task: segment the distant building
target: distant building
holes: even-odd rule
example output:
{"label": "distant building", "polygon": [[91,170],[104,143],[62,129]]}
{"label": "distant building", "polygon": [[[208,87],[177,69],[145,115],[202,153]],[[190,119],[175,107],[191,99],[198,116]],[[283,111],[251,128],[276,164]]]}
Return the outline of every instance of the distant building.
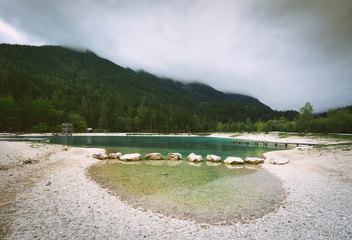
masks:
{"label": "distant building", "polygon": [[86,132],[87,130],[87,133],[92,133],[93,132],[93,128],[87,128]]}

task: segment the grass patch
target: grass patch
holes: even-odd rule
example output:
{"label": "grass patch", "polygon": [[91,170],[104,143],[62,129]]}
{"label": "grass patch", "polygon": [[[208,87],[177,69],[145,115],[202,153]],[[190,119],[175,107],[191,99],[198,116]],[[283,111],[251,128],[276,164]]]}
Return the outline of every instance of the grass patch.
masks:
{"label": "grass patch", "polygon": [[297,133],[293,133],[283,132],[279,132],[278,135],[279,138],[285,138],[294,136],[298,136]]}
{"label": "grass patch", "polygon": [[252,131],[254,132],[249,132],[249,134],[257,135],[258,134],[262,134],[264,132],[258,131]]}
{"label": "grass patch", "polygon": [[229,136],[231,137],[238,137],[243,135],[241,134],[235,134],[233,135]]}
{"label": "grass patch", "polygon": [[320,138],[325,138],[341,140],[351,140],[352,142],[352,134],[341,134],[325,133],[316,133],[312,134],[313,137]]}

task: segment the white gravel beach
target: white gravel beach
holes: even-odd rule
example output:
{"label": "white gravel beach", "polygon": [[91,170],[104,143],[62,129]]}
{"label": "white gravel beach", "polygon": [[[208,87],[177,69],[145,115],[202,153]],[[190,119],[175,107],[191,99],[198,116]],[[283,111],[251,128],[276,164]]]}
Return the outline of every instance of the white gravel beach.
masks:
{"label": "white gravel beach", "polygon": [[[1,141],[0,149],[0,239],[143,239],[352,239],[352,146],[334,146],[321,148],[301,147],[289,150],[271,152],[265,154],[266,160],[262,167],[281,179],[287,197],[277,210],[247,223],[237,223],[230,225],[214,225],[173,218],[140,209],[136,209],[123,202],[107,190],[102,188],[86,175],[87,168],[100,161],[92,158],[92,153],[103,153],[104,149],[66,147],[41,143],[9,142]],[[287,165],[270,165],[267,160],[273,157],[288,157],[290,161]]]}

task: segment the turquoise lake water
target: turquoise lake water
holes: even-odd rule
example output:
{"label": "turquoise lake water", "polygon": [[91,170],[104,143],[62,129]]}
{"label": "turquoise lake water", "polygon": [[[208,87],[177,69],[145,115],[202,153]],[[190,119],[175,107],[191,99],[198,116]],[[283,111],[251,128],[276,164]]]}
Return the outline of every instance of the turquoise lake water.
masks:
{"label": "turquoise lake water", "polygon": [[193,152],[202,155],[204,160],[207,154],[213,154],[221,156],[224,159],[229,156],[246,157],[261,157],[263,153],[280,149],[276,147],[270,147],[250,145],[239,145],[230,143],[228,139],[205,137],[170,137],[158,136],[154,137],[148,136],[67,136],[56,136],[54,137],[50,137],[50,142],[53,143],[63,144],[73,146],[85,146],[106,148],[108,152],[121,152],[122,154],[133,153],[139,153],[143,156],[148,153],[158,152],[163,154],[166,157],[168,153],[175,152],[180,152],[184,157]]}
{"label": "turquoise lake water", "polygon": [[[233,144],[227,139],[204,137],[161,137],[139,136],[79,136],[67,137],[51,137],[49,142],[73,146],[104,147],[108,152],[140,153],[143,160],[135,162],[122,162],[118,160],[108,161],[104,164],[92,166],[89,170],[90,177],[103,187],[109,189],[124,201],[135,207],[184,219],[184,218],[202,222],[227,224],[259,217],[273,210],[281,202],[282,192],[280,181],[267,171],[256,165],[247,164],[230,166],[222,163],[212,163],[205,161],[207,153],[221,156],[223,160],[229,156],[244,157],[262,157],[263,153],[281,148],[257,146],[253,144],[245,145],[239,145]],[[147,160],[143,159],[146,153],[158,152],[167,157],[167,153],[178,152],[183,155],[183,161],[155,160]],[[187,161],[188,154],[193,152],[202,155],[204,162],[197,164],[191,163]]]}

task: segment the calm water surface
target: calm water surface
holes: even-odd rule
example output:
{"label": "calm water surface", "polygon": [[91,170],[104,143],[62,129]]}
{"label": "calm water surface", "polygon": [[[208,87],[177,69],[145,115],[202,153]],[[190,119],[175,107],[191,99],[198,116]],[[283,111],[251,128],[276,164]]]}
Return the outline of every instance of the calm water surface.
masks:
{"label": "calm water surface", "polygon": [[229,142],[229,139],[223,139],[203,137],[161,137],[139,136],[75,136],[73,137],[52,137],[50,142],[78,146],[105,147],[107,152],[136,153],[141,153],[143,158],[145,154],[153,152],[160,152],[166,157],[169,152],[178,152],[182,154],[184,160],[180,161],[156,160],[144,160],[137,162],[110,161],[105,164],[93,166],[89,171],[90,176],[102,186],[113,191],[123,200],[134,206],[180,218],[192,219],[200,222],[221,223],[228,223],[255,218],[271,211],[278,205],[281,200],[282,192],[279,180],[258,166],[249,165],[233,166],[228,166],[222,163],[211,163],[204,161],[199,164],[190,163],[186,160],[189,153],[201,154],[204,160],[208,153],[221,156],[223,160],[228,156],[236,156],[244,158],[248,156],[259,157],[265,152],[279,149],[252,145],[235,145]]}
{"label": "calm water surface", "polygon": [[207,154],[215,154],[220,156],[224,159],[229,156],[236,156],[244,158],[248,156],[253,157],[261,157],[264,152],[276,150],[281,148],[268,147],[249,145],[239,145],[230,143],[228,139],[204,137],[168,137],[158,136],[154,137],[148,136],[76,136],[70,137],[62,136],[50,137],[50,142],[74,146],[82,146],[101,147],[106,148],[108,152],[121,152],[122,154],[133,153],[139,153],[143,156],[148,153],[159,152],[165,156],[171,152],[178,152],[186,157],[189,153],[193,152],[197,154],[201,154],[204,160]]}

